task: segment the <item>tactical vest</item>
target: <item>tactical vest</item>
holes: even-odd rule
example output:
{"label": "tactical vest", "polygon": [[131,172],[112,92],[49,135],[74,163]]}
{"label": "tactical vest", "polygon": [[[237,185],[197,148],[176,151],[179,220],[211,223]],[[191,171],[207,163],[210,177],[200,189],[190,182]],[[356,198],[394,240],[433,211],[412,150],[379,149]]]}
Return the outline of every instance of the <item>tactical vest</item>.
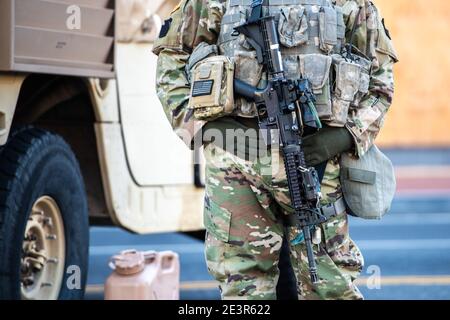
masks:
{"label": "tactical vest", "polygon": [[[340,66],[341,61],[338,54],[345,42],[345,25],[341,8],[331,4],[329,0],[270,0],[269,5],[263,7],[264,13],[275,16],[282,50],[283,65],[287,78],[294,80],[303,76],[310,80],[317,99],[317,109],[321,119],[331,125],[343,126],[347,117],[348,107],[355,98],[356,94],[355,90],[367,92],[369,76],[364,74],[364,85],[360,85],[362,72],[347,66]],[[256,58],[256,53],[243,36],[236,33],[234,28],[239,25],[245,23],[251,12],[252,0],[228,0],[226,4],[226,10],[222,20],[221,32],[217,43],[221,55],[225,55],[235,62],[235,77],[254,86],[264,87],[266,76]],[[256,116],[255,104],[242,99],[236,99],[236,115],[244,117],[252,117]],[[340,83],[342,88],[331,88],[331,84],[340,79],[333,78],[330,82],[330,78],[339,68],[343,72]],[[348,79],[353,77],[353,83],[349,87]],[[340,99],[341,95],[345,101],[342,107]],[[337,100],[335,92],[341,92]]]}

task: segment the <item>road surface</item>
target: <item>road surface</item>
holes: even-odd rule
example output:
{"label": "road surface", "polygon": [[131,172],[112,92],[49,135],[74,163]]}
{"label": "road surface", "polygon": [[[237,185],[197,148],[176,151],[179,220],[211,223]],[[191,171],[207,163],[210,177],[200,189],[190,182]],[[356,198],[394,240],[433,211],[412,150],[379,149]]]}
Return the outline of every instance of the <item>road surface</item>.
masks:
{"label": "road surface", "polygon": [[[350,223],[351,235],[363,252],[366,266],[358,285],[366,299],[450,299],[450,150],[392,150],[387,153],[395,164],[398,178],[398,192],[391,213],[381,221],[367,221],[351,218]],[[140,250],[172,250],[180,253],[181,265],[181,299],[219,299],[219,294],[205,267],[202,242],[181,234],[174,233],[143,236],[132,235],[117,228],[107,228],[93,227],[91,231],[90,264],[86,299],[103,299],[103,284],[110,271],[107,266],[109,257],[125,249],[134,248]]]}

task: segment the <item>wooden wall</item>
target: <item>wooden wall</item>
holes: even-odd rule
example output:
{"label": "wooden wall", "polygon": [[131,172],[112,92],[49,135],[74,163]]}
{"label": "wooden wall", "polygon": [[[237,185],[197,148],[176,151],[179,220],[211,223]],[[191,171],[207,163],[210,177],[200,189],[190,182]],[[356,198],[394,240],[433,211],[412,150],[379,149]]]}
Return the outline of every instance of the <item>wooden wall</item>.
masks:
{"label": "wooden wall", "polygon": [[384,146],[446,146],[450,146],[450,55],[448,51],[450,38],[450,1],[438,0],[375,0],[386,20],[386,25],[390,30],[400,58],[400,63],[396,65],[395,73],[396,77],[396,92],[393,106],[388,115],[386,123],[377,143]]}

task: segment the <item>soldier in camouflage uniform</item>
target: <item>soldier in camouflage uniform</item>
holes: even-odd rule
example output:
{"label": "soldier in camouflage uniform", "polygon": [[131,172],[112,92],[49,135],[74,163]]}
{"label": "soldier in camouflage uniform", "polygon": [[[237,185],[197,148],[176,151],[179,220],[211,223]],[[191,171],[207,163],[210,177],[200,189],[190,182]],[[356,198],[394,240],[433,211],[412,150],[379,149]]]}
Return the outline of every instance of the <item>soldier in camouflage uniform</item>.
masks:
{"label": "soldier in camouflage uniform", "polygon": [[[345,211],[340,212],[321,226],[322,242],[314,246],[320,284],[314,286],[310,280],[304,243],[294,245],[291,241],[297,236],[298,229],[284,225],[282,218],[292,212],[282,159],[276,149],[252,159],[243,158],[213,143],[207,143],[205,147],[206,169],[206,189],[204,219],[207,231],[206,244],[206,257],[208,269],[217,281],[224,299],[276,299],[276,287],[279,275],[278,262],[284,236],[289,239],[291,263],[296,276],[299,299],[363,299],[362,295],[354,284],[363,267],[363,258],[361,252],[349,236],[347,215]],[[349,110],[345,126],[340,131],[324,130],[323,134],[306,138],[304,148],[309,165],[316,165],[324,160],[320,155],[327,152],[326,168],[322,184],[322,205],[333,203],[343,197],[340,182],[339,152],[352,152],[357,157],[362,157],[370,149],[382,126],[386,114],[392,102],[394,89],[393,66],[397,59],[390,37],[378,10],[372,2],[365,0],[337,0],[332,4],[340,12],[345,23],[345,42],[351,42],[372,61],[368,90]],[[205,123],[194,121],[187,107],[190,96],[190,85],[186,71],[192,51],[201,43],[214,44],[223,42],[225,21],[237,15],[226,14],[231,2],[249,5],[248,0],[183,0],[166,22],[155,45],[154,52],[159,56],[157,74],[157,92],[168,118],[174,129],[189,145]],[[207,126],[242,129],[256,127],[249,120],[254,116],[247,102],[236,100],[238,112],[234,115],[210,122]],[[320,142],[325,142],[332,134],[342,134],[343,129],[353,142],[343,150],[324,150]],[[249,73],[254,78],[258,68],[250,61],[236,68],[236,78]],[[331,6],[327,0],[295,0],[301,3],[315,3]],[[313,44],[320,46],[319,41],[309,34]],[[319,12],[320,6],[312,5],[312,12]],[[222,54],[227,54],[226,44],[220,47]],[[299,22],[301,29],[306,26]]]}

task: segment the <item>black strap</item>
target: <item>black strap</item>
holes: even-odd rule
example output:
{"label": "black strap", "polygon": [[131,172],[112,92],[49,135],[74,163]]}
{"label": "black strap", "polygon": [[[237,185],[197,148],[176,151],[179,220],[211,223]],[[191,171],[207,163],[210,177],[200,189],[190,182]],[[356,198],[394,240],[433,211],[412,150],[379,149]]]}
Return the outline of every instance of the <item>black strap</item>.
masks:
{"label": "black strap", "polygon": [[[319,207],[321,214],[325,216],[327,220],[331,219],[347,211],[345,199],[341,197],[334,202],[324,206]],[[293,214],[287,214],[278,213],[277,217],[281,218],[283,224],[286,228],[298,226],[299,222],[297,216]]]}

